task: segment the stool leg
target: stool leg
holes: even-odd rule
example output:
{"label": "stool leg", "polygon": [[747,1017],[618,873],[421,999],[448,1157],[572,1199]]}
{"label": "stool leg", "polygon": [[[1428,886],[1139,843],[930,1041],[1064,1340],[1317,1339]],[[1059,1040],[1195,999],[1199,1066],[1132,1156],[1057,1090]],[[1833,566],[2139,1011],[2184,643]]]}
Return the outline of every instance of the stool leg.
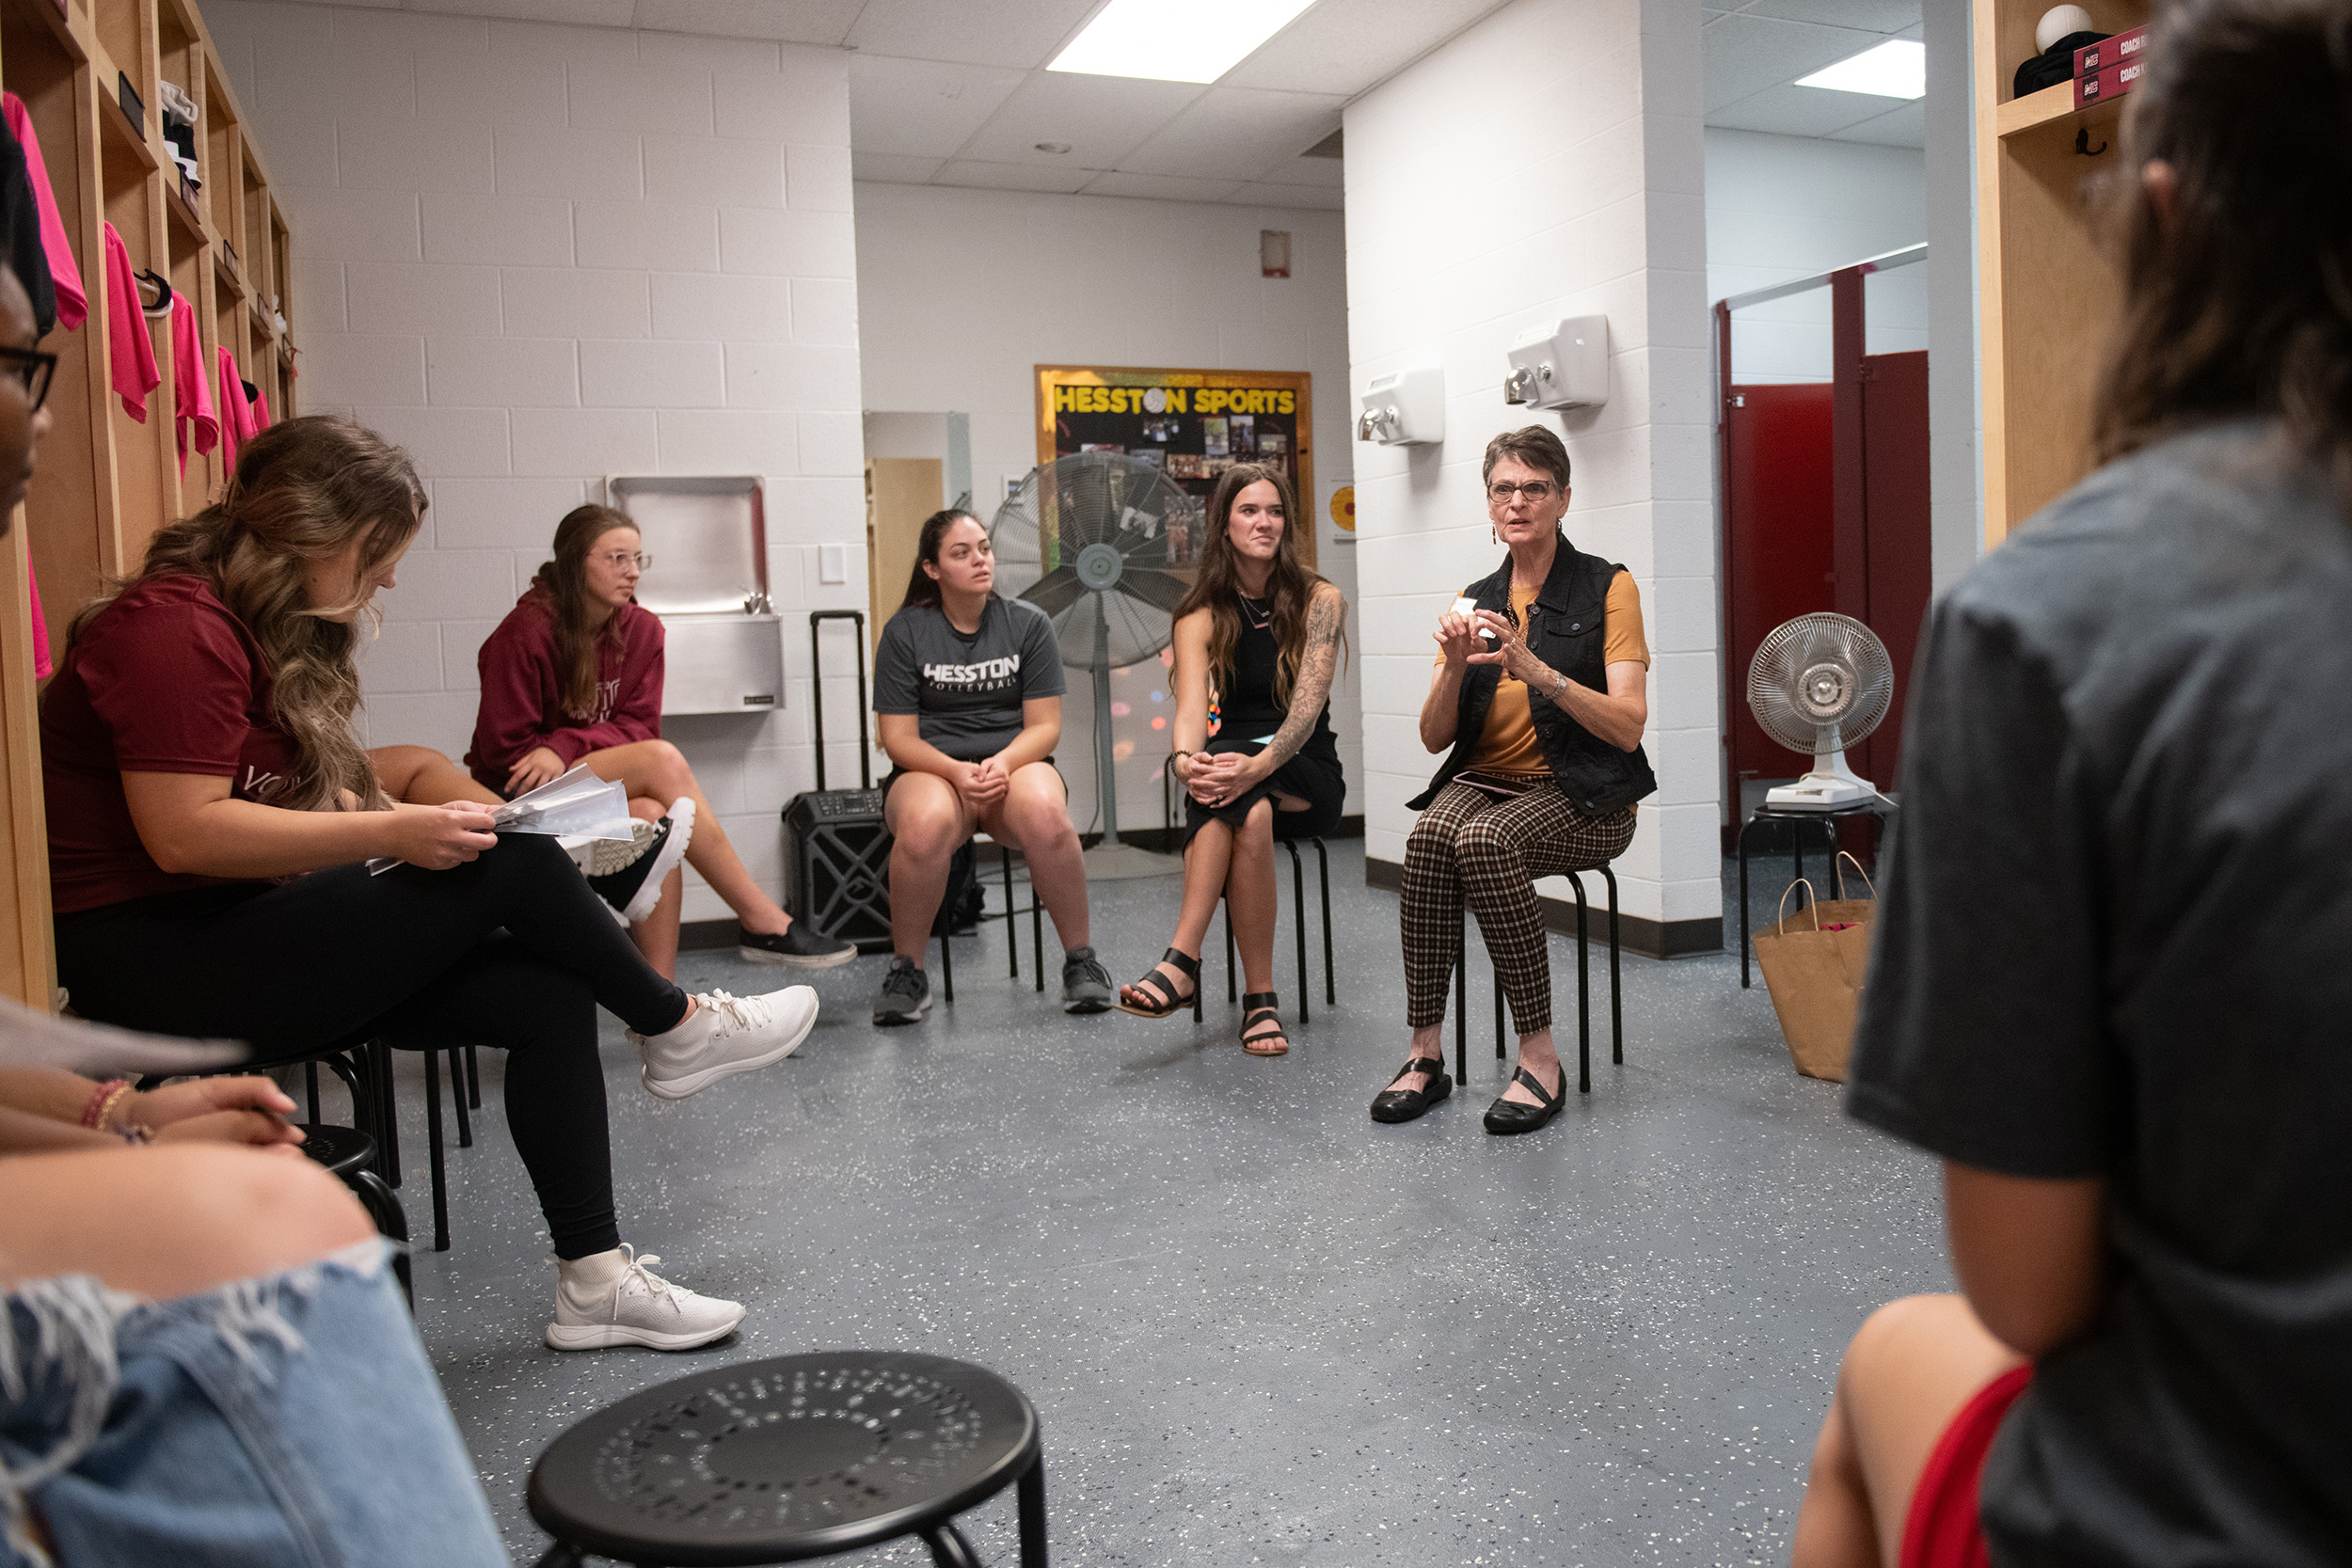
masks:
{"label": "stool leg", "polygon": [[465,1056],[467,1089],[467,1103],[469,1109],[478,1110],[481,1106],[477,1053],[475,1045],[469,1043],[464,1049]]}
{"label": "stool leg", "polygon": [[1613,1042],[1613,1065],[1623,1065],[1618,887],[1612,867],[1605,864],[1599,868],[1607,885],[1609,900],[1609,946]]}
{"label": "stool leg", "polygon": [[444,1180],[441,1115],[439,1097],[438,1051],[428,1049],[424,1053],[428,1122],[429,1156],[434,1222],[434,1251],[448,1250],[446,1195]]}
{"label": "stool leg", "polygon": [[999,846],[1010,977],[1017,980],[1019,975],[1017,927],[1013,918],[1014,911],[1010,855],[1009,847]]}
{"label": "stool leg", "polygon": [[1239,998],[1236,986],[1237,973],[1235,959],[1235,948],[1230,904],[1228,900],[1224,910],[1225,963],[1229,1006],[1235,1004]]}
{"label": "stool leg", "polygon": [[1455,995],[1454,1007],[1456,1040],[1456,1067],[1455,1075],[1457,1082],[1467,1085],[1467,1043],[1466,1022],[1467,997],[1467,915],[1465,922],[1458,933],[1454,967]]}
{"label": "stool leg", "polygon": [[319,1085],[317,1062],[313,1060],[305,1064],[305,1080],[307,1095],[308,1121],[313,1125],[320,1125]]}
{"label": "stool leg", "polygon": [[390,1047],[381,1037],[369,1041],[363,1049],[366,1069],[363,1074],[370,1083],[379,1144],[379,1153],[386,1182],[395,1189],[403,1185]]}
{"label": "stool leg", "polygon": [[1032,900],[1031,906],[1033,950],[1033,965],[1035,972],[1034,990],[1041,994],[1045,985],[1045,972],[1042,958],[1041,939],[1041,905],[1032,878],[1031,887]]}
{"label": "stool leg", "polygon": [[462,1148],[473,1147],[469,1115],[464,1091],[466,1083],[461,1048],[450,1047],[449,1053],[453,1102],[458,1128],[458,1146]]}
{"label": "stool leg", "polygon": [[1742,827],[1738,842],[1740,875],[1740,981],[1741,989],[1750,988],[1749,864],[1748,833],[1753,826],[1752,822]]}
{"label": "stool leg", "polygon": [[921,1531],[922,1538],[930,1548],[935,1568],[983,1568],[981,1563],[968,1543],[951,1521],[943,1521],[938,1525]]}
{"label": "stool leg", "polygon": [[1570,873],[1569,879],[1576,893],[1577,906],[1578,979],[1580,1011],[1580,1093],[1590,1093],[1590,1017],[1588,985],[1588,960],[1586,940],[1586,899],[1580,875]]}
{"label": "stool leg", "polygon": [[948,934],[944,928],[940,934],[941,960],[942,976],[945,1001],[950,1005],[954,1000],[954,988],[952,965],[952,955]]}
{"label": "stool leg", "polygon": [[409,1252],[409,1237],[405,1213],[393,1194],[372,1169],[362,1166],[345,1176],[345,1182],[361,1201],[380,1233],[397,1243],[391,1262],[413,1316],[415,1303]]}
{"label": "stool leg", "polygon": [[1503,987],[1499,972],[1492,963],[1490,955],[1490,976],[1494,1006],[1494,1049],[1497,1062],[1505,1060],[1504,1025],[1504,1001]]}
{"label": "stool leg", "polygon": [[1047,1568],[1046,1517],[1042,1459],[1041,1453],[1019,1481],[1017,1496],[1022,1568]]}
{"label": "stool leg", "polygon": [[1289,852],[1294,873],[1294,909],[1299,998],[1299,1020],[1302,1025],[1310,1022],[1311,983],[1308,963],[1306,915],[1304,901],[1303,863],[1295,842],[1284,840],[1284,847]]}
{"label": "stool leg", "polygon": [[1327,851],[1323,840],[1317,837],[1311,840],[1318,855],[1322,910],[1322,928],[1327,997],[1327,1005],[1336,1006]]}

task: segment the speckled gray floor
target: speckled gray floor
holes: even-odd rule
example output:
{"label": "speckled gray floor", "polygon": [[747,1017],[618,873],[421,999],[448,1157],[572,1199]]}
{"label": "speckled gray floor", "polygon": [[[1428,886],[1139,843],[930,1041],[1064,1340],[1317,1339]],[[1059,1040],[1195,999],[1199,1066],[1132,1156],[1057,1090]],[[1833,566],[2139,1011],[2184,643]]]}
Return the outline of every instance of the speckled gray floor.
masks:
{"label": "speckled gray floor", "polygon": [[[1471,979],[1471,1085],[1417,1124],[1376,1127],[1365,1105],[1404,1055],[1395,897],[1362,887],[1360,844],[1338,845],[1332,864],[1341,1005],[1316,1010],[1283,1060],[1246,1058],[1213,960],[1206,1023],[1070,1017],[1005,975],[1002,927],[959,943],[959,1001],[915,1027],[882,1033],[867,1025],[879,958],[817,977],[826,1014],[796,1057],[675,1105],[647,1098],[615,1023],[604,1040],[624,1234],[680,1281],[750,1305],[740,1335],[694,1357],[626,1351],[558,1355],[540,1345],[553,1286],[534,1203],[498,1112],[501,1067],[486,1052],[477,1147],[451,1153],[453,1250],[417,1255],[420,1324],[518,1562],[545,1546],[520,1502],[532,1457],[582,1413],[693,1368],[834,1346],[918,1349],[985,1363],[1025,1388],[1043,1415],[1053,1555],[1061,1564],[1736,1564],[1782,1562],[1806,1458],[1844,1339],[1872,1305],[1904,1291],[1945,1288],[1930,1163],[1839,1117],[1835,1089],[1791,1073],[1763,989],[1740,991],[1734,956],[1625,964],[1626,1066],[1608,1066],[1604,990],[1597,992],[1595,1090],[1532,1138],[1490,1139],[1477,1117],[1501,1085],[1484,960]],[[1095,939],[1122,980],[1163,946],[1177,884],[1146,879],[1097,888]],[[420,1063],[401,1061],[411,1224],[429,1231]],[[781,982],[725,955],[690,955],[683,979],[746,992]],[[965,1520],[988,1562],[1015,1560],[1010,1495]],[[1573,950],[1552,939],[1562,1022],[1573,1027]],[[929,1554],[904,1542],[862,1560],[914,1565]],[[1287,887],[1278,983],[1291,1002]]]}

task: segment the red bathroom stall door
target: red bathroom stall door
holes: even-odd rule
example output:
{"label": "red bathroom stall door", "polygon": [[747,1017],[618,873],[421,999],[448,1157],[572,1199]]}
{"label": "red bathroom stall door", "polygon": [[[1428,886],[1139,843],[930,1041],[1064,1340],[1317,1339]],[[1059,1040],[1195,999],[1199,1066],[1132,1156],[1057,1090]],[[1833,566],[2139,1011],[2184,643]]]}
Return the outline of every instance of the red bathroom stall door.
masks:
{"label": "red bathroom stall door", "polygon": [[1735,777],[1781,779],[1803,773],[1812,761],[1776,745],[1756,723],[1746,701],[1746,675],[1756,649],[1771,629],[1803,613],[1836,609],[1834,558],[1832,460],[1833,387],[1828,383],[1733,386],[1725,413],[1727,431],[1724,477],[1727,675],[1731,763]]}
{"label": "red bathroom stall door", "polygon": [[1915,352],[1865,356],[1862,378],[1865,467],[1863,478],[1867,588],[1866,622],[1887,647],[1894,668],[1894,698],[1886,717],[1850,760],[1856,771],[1885,792],[1898,788],[1901,730],[1915,657],[1932,589],[1928,354]]}

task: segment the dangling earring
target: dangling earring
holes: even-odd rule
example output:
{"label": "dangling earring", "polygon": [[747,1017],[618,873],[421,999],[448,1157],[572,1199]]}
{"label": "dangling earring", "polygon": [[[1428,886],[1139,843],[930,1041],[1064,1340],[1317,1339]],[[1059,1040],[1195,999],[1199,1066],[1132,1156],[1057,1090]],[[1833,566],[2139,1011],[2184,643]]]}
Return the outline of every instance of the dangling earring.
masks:
{"label": "dangling earring", "polygon": [[1499,530],[1490,525],[1490,539],[1498,547],[1500,543],[1499,536]]}

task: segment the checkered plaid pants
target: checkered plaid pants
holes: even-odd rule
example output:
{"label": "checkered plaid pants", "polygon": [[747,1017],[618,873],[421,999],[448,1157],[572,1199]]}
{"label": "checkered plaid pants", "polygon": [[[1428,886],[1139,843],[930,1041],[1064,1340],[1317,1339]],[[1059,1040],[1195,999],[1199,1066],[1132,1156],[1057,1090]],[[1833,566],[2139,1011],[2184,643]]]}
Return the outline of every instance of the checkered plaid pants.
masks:
{"label": "checkered plaid pants", "polygon": [[1402,880],[1402,929],[1410,1028],[1442,1022],[1462,928],[1462,904],[1467,897],[1510,1006],[1517,1034],[1525,1036],[1551,1026],[1550,982],[1546,934],[1534,884],[1536,878],[1597,867],[1623,853],[1635,829],[1632,806],[1600,818],[1583,815],[1549,782],[1508,800],[1459,783],[1446,785],[1424,811],[1407,839]]}

